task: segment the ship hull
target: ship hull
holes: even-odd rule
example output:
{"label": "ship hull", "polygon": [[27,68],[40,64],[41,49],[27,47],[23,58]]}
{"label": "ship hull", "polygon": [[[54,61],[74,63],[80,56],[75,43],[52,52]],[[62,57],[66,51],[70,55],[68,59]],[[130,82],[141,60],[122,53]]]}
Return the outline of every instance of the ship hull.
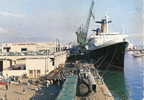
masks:
{"label": "ship hull", "polygon": [[100,69],[109,70],[123,70],[124,68],[124,60],[125,50],[128,44],[127,42],[120,42],[118,43],[110,44],[103,46],[97,48],[93,50],[87,50],[84,54],[70,55],[68,59],[71,60],[75,61],[79,60],[82,61],[86,61],[86,62],[94,64],[96,68]]}

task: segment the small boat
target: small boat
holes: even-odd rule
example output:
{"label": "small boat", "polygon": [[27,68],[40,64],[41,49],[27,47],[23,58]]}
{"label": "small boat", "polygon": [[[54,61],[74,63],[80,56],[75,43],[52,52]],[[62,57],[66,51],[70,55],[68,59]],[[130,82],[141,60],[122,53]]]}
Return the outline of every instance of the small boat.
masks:
{"label": "small boat", "polygon": [[133,52],[133,54],[131,54],[135,57],[140,57],[144,56],[144,50],[141,50]]}

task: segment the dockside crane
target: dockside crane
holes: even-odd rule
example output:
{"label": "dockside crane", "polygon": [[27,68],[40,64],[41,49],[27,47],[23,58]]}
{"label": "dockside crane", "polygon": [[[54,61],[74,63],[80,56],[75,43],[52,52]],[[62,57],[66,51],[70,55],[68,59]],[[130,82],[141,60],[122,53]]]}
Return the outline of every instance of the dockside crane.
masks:
{"label": "dockside crane", "polygon": [[77,33],[76,31],[77,39],[77,43],[78,43],[81,50],[84,50],[85,48],[86,43],[87,45],[87,36],[90,23],[91,17],[94,17],[92,12],[94,5],[94,1],[92,1],[89,11],[88,17],[84,26],[81,26],[79,27]]}

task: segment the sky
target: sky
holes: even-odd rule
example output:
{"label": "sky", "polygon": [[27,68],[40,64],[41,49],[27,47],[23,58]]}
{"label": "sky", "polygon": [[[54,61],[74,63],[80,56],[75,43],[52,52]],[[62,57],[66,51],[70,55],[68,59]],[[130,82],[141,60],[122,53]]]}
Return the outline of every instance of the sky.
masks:
{"label": "sky", "polygon": [[[0,0],[1,1],[0,6],[0,42],[21,42],[50,41],[54,41],[58,39],[63,42],[70,42],[76,40],[76,36],[75,33],[79,26],[83,24],[85,24],[91,2],[91,0]],[[112,21],[112,25],[111,23],[110,28],[111,31],[126,32],[130,34],[133,33],[140,33],[141,31],[142,22],[141,18],[143,14],[141,16],[142,8],[142,0],[95,0],[95,4],[93,12],[96,17],[96,20],[100,20],[102,18],[107,14]],[[94,20],[91,20],[90,30],[95,27]]]}

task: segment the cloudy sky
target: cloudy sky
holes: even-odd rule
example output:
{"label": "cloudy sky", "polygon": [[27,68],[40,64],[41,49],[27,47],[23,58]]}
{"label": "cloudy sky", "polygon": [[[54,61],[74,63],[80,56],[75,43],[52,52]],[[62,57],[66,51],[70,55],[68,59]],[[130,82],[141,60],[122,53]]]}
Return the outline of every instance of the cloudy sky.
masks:
{"label": "cloudy sky", "polygon": [[[0,42],[14,42],[23,41],[21,42],[28,41],[55,41],[57,37],[60,41],[65,41],[69,42],[75,40],[76,36],[75,37],[75,32],[80,25],[85,23],[86,19],[88,15],[89,5],[90,7],[91,0],[0,0],[1,1],[0,6]],[[122,32],[123,30],[128,32],[129,33],[133,33],[137,32],[136,27],[140,21],[136,19],[140,19],[141,6],[142,6],[141,0],[95,0],[95,6],[93,11],[95,15],[98,20],[106,14],[108,14],[112,20],[113,22],[110,26],[111,31],[118,31]],[[94,25],[92,21],[91,26],[93,26]]]}

